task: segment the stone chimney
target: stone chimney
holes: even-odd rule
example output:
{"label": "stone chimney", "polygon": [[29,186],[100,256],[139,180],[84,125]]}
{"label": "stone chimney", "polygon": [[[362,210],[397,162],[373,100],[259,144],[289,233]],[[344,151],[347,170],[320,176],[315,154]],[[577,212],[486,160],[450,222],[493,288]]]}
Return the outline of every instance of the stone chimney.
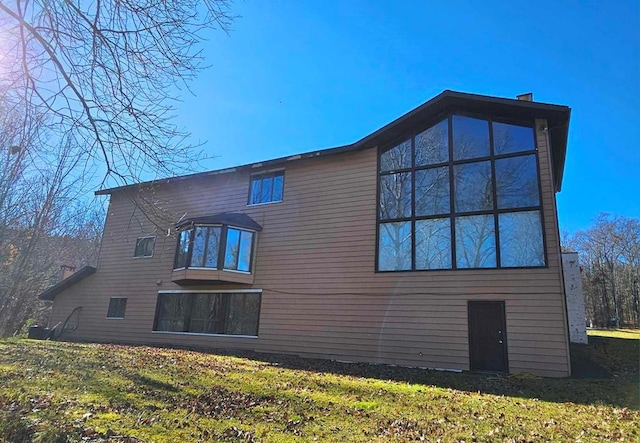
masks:
{"label": "stone chimney", "polygon": [[522,101],[527,101],[532,102],[533,100],[533,93],[524,93],[526,94],[521,94],[516,96],[516,99]]}
{"label": "stone chimney", "polygon": [[76,268],[71,266],[66,265],[62,265],[60,268],[60,279],[61,281],[69,277],[75,273]]}

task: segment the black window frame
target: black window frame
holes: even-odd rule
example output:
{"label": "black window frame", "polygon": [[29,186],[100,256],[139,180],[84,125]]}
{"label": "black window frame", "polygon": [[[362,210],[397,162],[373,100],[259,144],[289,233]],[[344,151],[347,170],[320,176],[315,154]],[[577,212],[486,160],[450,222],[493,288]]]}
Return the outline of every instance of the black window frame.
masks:
{"label": "black window frame", "polygon": [[[152,331],[161,333],[176,334],[206,335],[211,336],[224,336],[242,338],[256,338],[259,336],[262,301],[263,296],[262,291],[253,291],[249,290],[239,291],[228,290],[212,291],[199,291],[198,290],[185,292],[160,292],[157,294],[156,307],[155,311]],[[255,335],[249,334],[231,334],[223,332],[207,333],[209,332],[193,332],[189,331],[192,318],[193,306],[196,295],[217,295],[215,294],[228,296],[239,295],[255,295],[259,297],[257,311],[258,309],[255,330]],[[159,315],[161,308],[161,299],[165,296],[184,296],[186,301],[185,311],[183,315],[183,331],[174,331],[158,330]],[[229,315],[231,303],[229,296],[221,299],[222,308],[225,312],[222,329],[226,329],[226,322],[229,321]]]}
{"label": "black window frame", "polygon": [[[536,269],[549,267],[540,165],[539,150],[535,122],[469,112],[462,110],[456,110],[440,114],[411,131],[378,148],[377,157],[377,166],[375,258],[374,273],[398,272],[424,272],[478,270]],[[499,230],[498,219],[500,214],[526,212],[539,211],[544,264],[536,266],[501,266]],[[521,157],[534,154],[535,159],[537,184],[539,201],[537,206],[498,209],[496,169],[496,161],[505,158]],[[474,215],[492,215],[494,222],[495,252],[496,265],[492,267],[457,267],[455,218]],[[454,166],[465,164],[490,161],[492,178],[491,182],[493,205],[492,209],[484,211],[455,212]],[[427,219],[448,219],[450,227],[451,257],[451,268],[427,269],[416,268],[416,221]],[[416,200],[416,171],[439,168],[440,167],[449,167],[449,183],[450,213],[420,216],[415,216]],[[411,269],[391,270],[379,270],[380,248],[380,224],[408,221],[411,225]],[[453,115],[487,120],[489,128],[489,156],[468,159],[454,160]],[[411,176],[411,216],[391,219],[381,219],[380,195],[381,191],[381,176],[409,172]],[[449,157],[448,161],[420,166],[416,166],[416,136],[443,121],[447,119]],[[531,128],[533,132],[533,149],[524,151],[495,154],[493,127],[493,122]],[[394,170],[381,171],[381,155],[399,145],[409,140],[411,145],[411,166]]]}
{"label": "black window frame", "polygon": [[[128,298],[126,297],[110,297],[110,299],[106,319],[123,319],[125,318],[127,302]],[[115,315],[121,313],[121,315]]]}
{"label": "black window frame", "polygon": [[[173,270],[192,269],[199,269],[217,271],[236,272],[250,275],[253,271],[253,265],[255,252],[255,248],[257,232],[253,230],[236,226],[223,224],[194,224],[179,230],[174,258]],[[196,227],[221,227],[221,232],[219,241],[217,263],[216,267],[191,266]],[[227,244],[227,235],[229,229],[247,232],[252,234],[249,262],[249,271],[225,268],[224,264],[225,260]],[[186,231],[189,232],[188,247],[185,259],[185,266],[178,267],[177,265],[181,243],[181,234]],[[207,250],[209,237],[208,236],[204,249]]]}
{"label": "black window frame", "polygon": [[[264,204],[280,203],[284,200],[285,178],[285,170],[276,170],[278,171],[273,171],[257,173],[250,176],[247,202],[247,206],[266,205]],[[272,184],[270,196],[268,201],[252,202],[253,188],[255,179],[260,179],[260,195],[262,195],[262,187],[265,180],[271,180]],[[282,181],[281,198],[278,200],[273,200],[274,188],[273,184],[276,177],[282,177]]]}
{"label": "black window frame", "polygon": [[[145,236],[143,237],[138,237],[136,240],[136,245],[135,245],[133,258],[152,258],[154,254],[156,236]],[[151,240],[151,251],[150,255],[138,255],[139,249],[140,248],[142,243],[149,240]]]}

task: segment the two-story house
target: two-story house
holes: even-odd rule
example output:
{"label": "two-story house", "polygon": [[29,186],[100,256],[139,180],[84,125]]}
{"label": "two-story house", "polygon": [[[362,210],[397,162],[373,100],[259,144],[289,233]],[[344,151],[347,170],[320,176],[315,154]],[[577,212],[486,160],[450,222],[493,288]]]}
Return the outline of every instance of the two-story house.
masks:
{"label": "two-story house", "polygon": [[97,191],[111,196],[97,268],[85,268],[42,294],[42,298],[53,301],[51,324],[63,328],[62,339],[247,350],[332,359],[446,369],[521,372],[560,377],[570,375],[567,319],[563,288],[555,193],[561,188],[570,113],[569,107],[446,91],[354,144],[226,169]]}

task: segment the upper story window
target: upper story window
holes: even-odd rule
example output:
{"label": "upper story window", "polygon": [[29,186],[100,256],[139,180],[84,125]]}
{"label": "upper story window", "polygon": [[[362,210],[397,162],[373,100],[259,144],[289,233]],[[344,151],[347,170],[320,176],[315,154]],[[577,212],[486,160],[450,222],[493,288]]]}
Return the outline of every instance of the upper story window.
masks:
{"label": "upper story window", "polygon": [[379,163],[378,246],[377,271],[513,267],[538,267],[546,265],[538,173],[538,162],[533,128],[458,115],[454,115],[396,145],[381,151]]}
{"label": "upper story window", "polygon": [[214,216],[202,217],[186,221],[179,225],[180,232],[175,259],[174,269],[187,268],[203,268],[250,273],[254,247],[255,232],[261,229],[260,225],[244,214],[220,214]]}
{"label": "upper story window", "polygon": [[155,237],[140,237],[142,238],[137,238],[134,253],[134,257],[153,257],[154,242],[155,244]]}
{"label": "upper story window", "polygon": [[284,180],[284,171],[277,171],[275,172],[266,173],[252,176],[251,177],[248,205],[276,202],[280,202],[283,200]]}

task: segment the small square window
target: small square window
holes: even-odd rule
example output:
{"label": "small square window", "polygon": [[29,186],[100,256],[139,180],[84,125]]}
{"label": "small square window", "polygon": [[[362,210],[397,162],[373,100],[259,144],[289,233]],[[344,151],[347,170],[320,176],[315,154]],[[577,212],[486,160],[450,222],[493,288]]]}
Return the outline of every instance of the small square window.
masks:
{"label": "small square window", "polygon": [[119,297],[114,297],[110,299],[110,301],[107,316],[107,318],[118,319],[123,319],[125,315],[126,306],[127,302],[127,298]]}
{"label": "small square window", "polygon": [[276,202],[281,202],[283,199],[284,177],[284,171],[278,171],[278,172],[256,175],[251,177],[248,205]]}
{"label": "small square window", "polygon": [[134,253],[134,257],[152,257],[153,253],[154,245],[155,241],[155,237],[143,237],[136,240],[136,245]]}

